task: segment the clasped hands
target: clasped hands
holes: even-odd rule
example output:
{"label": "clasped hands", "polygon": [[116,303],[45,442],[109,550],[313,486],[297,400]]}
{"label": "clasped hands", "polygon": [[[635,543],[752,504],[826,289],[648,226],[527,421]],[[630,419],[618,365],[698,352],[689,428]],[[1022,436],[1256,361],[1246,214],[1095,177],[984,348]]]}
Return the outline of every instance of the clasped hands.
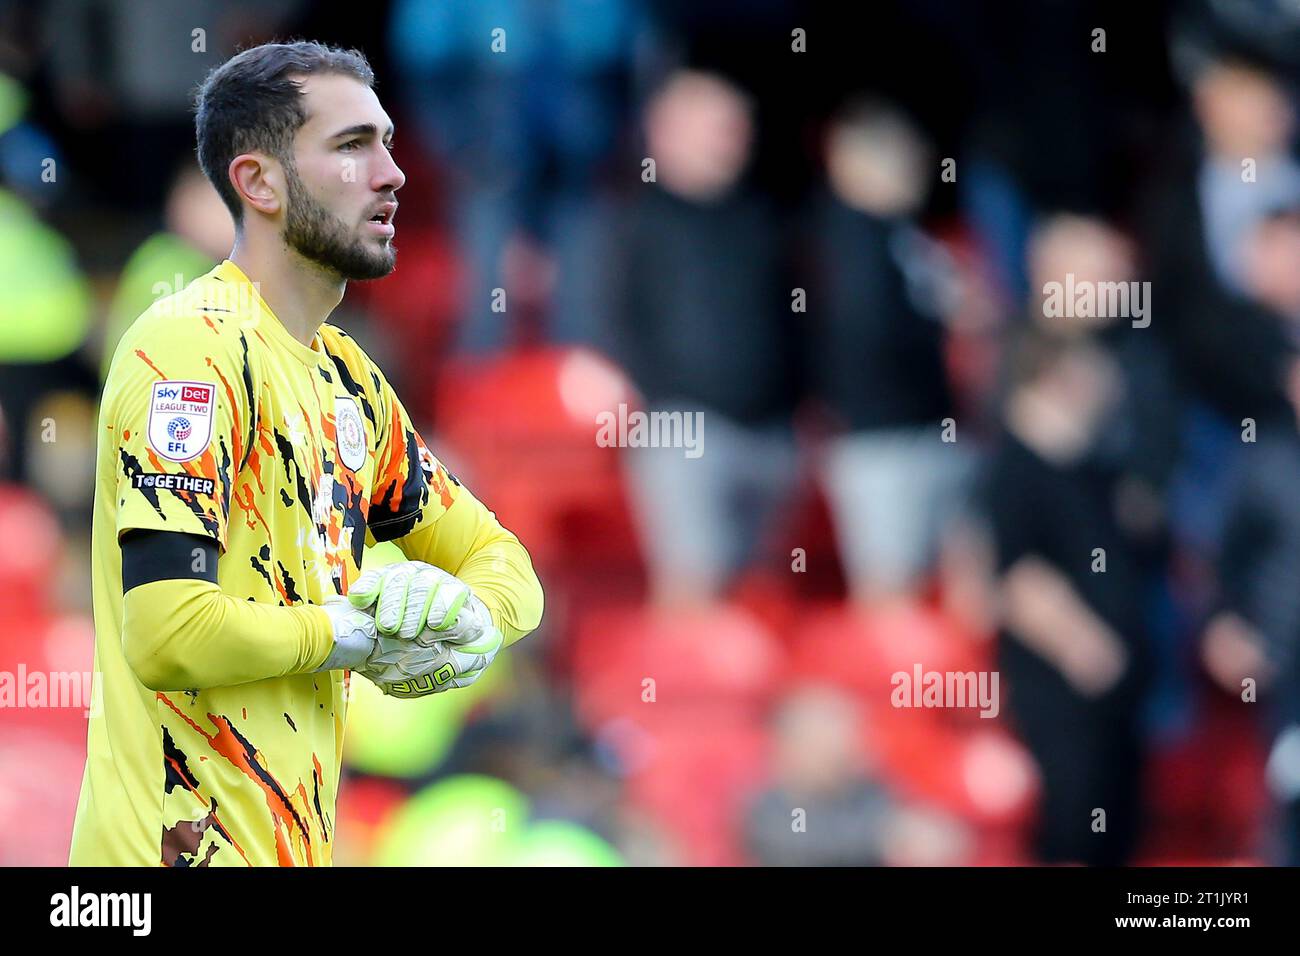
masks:
{"label": "clasped hands", "polygon": [[426,562],[408,561],[366,571],[353,583],[346,597],[333,597],[322,605],[334,627],[335,650],[318,670],[353,668],[376,684],[387,695],[406,699],[472,685],[484,672],[503,645],[503,635],[493,623],[485,605],[462,580]]}

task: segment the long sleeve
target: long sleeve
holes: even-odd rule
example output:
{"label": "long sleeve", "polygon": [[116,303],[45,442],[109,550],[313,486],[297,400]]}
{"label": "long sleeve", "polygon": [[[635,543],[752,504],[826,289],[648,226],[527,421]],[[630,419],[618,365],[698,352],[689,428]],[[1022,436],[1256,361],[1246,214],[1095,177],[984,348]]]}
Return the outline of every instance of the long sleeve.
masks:
{"label": "long sleeve", "polygon": [[215,583],[189,579],[158,580],[132,588],[124,596],[123,649],[127,661],[141,683],[155,691],[200,690],[313,671],[327,659],[333,647],[333,630],[328,617],[319,607],[307,605],[285,607],[240,600],[222,592]]}
{"label": "long sleeve", "polygon": [[370,502],[367,542],[393,541],[409,559],[427,562],[461,578],[486,606],[508,646],[539,626],[543,607],[543,594],[528,553],[515,535],[501,525],[493,514],[436,459],[413,425],[410,415],[380,370],[370,361],[366,370],[375,387],[373,400],[378,440],[376,459],[380,464]]}
{"label": "long sleeve", "polygon": [[509,646],[536,628],[540,623],[544,601],[542,587],[534,571],[528,553],[515,535],[500,524],[492,513],[465,488],[460,488],[454,502],[436,520],[395,541],[407,557],[435,565],[463,580],[484,603]]}

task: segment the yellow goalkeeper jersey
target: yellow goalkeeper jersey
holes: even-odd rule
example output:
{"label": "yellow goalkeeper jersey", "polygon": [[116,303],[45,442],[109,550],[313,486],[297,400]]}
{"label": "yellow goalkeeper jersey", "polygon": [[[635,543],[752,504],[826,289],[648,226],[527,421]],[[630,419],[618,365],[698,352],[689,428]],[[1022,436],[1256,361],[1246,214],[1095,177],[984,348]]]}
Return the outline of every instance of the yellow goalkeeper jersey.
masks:
{"label": "yellow goalkeeper jersey", "polygon": [[438,519],[462,490],[424,445],[385,377],[347,333],[324,323],[309,347],[294,339],[229,259],[182,291],[151,306],[125,333],[112,359],[99,415],[93,538],[96,708],[89,722],[87,760],[74,827],[71,865],[330,865],[349,672],[301,674],[203,690],[157,693],[140,682],[125,658],[122,641],[123,602],[120,534],[129,529],[152,529],[206,535],[219,543],[218,586],[237,599],[283,605],[317,604],[346,590],[359,571],[364,545],[407,535]]}

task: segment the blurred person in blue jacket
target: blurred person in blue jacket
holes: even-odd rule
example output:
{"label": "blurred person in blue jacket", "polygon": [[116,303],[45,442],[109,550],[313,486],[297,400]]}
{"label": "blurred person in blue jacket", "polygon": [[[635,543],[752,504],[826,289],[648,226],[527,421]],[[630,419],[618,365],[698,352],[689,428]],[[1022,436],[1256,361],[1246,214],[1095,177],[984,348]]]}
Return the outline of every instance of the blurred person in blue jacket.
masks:
{"label": "blurred person in blue jacket", "polygon": [[1176,538],[1201,556],[1211,554],[1220,543],[1233,466],[1242,448],[1241,431],[1249,418],[1261,431],[1279,423],[1288,428],[1291,415],[1285,382],[1300,361],[1300,352],[1276,310],[1258,295],[1247,274],[1251,262],[1246,238],[1273,207],[1300,199],[1300,166],[1292,152],[1296,121],[1294,97],[1271,64],[1246,52],[1212,48],[1188,59],[1186,69],[1193,125],[1191,145],[1183,148],[1171,172],[1164,168],[1144,210],[1152,279],[1152,296],[1162,317],[1152,328],[1167,342],[1181,392],[1187,399],[1180,426],[1183,458],[1171,484],[1171,519]]}
{"label": "blurred person in blue jacket", "polygon": [[[390,47],[399,77],[399,98],[425,148],[448,168],[453,225],[469,267],[460,345],[474,353],[500,349],[516,331],[509,320],[523,312],[541,316],[550,341],[589,343],[597,331],[602,302],[600,272],[611,224],[600,180],[624,120],[635,44],[644,25],[639,0],[490,0],[486,2],[397,0],[390,24]],[[506,289],[507,311],[494,311],[493,289]]]}
{"label": "blurred person in blue jacket", "polygon": [[[1263,429],[1255,442],[1243,444],[1225,505],[1226,517],[1222,546],[1215,556],[1220,586],[1202,636],[1201,657],[1208,673],[1233,697],[1263,703],[1261,715],[1273,740],[1266,777],[1271,794],[1281,808],[1280,826],[1268,855],[1288,865],[1300,865],[1300,653],[1300,520],[1300,382],[1300,374],[1292,373],[1285,386],[1294,413],[1291,421]],[[1300,205],[1280,209],[1256,225],[1246,237],[1243,281],[1250,294],[1285,318],[1287,335],[1300,344]]]}

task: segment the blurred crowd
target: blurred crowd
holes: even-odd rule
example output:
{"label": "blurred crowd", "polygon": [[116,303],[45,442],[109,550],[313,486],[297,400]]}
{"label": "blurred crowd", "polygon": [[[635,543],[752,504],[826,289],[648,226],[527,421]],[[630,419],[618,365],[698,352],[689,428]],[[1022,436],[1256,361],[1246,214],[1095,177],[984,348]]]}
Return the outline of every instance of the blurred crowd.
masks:
{"label": "blurred crowd", "polygon": [[[362,48],[374,65],[404,172],[397,272],[379,283],[354,284],[335,317],[388,373],[433,449],[529,548],[548,595],[544,624],[470,690],[399,703],[361,685],[350,717],[336,859],[343,863],[720,864],[1300,863],[1300,159],[1297,154],[1300,12],[1283,0],[885,2],[859,20],[830,3],[606,0],[390,0],[347,15],[307,0],[0,2],[0,574],[0,671],[90,669],[88,528],[98,390],[118,335],[148,304],[211,269],[231,248],[231,221],[194,162],[190,94],[205,73],[240,46],[295,35]],[[64,863],[86,736],[82,709],[0,711],[0,863]],[[996,672],[998,711],[899,705],[896,675]],[[700,422],[699,447],[603,447],[595,423],[621,408]]]}

